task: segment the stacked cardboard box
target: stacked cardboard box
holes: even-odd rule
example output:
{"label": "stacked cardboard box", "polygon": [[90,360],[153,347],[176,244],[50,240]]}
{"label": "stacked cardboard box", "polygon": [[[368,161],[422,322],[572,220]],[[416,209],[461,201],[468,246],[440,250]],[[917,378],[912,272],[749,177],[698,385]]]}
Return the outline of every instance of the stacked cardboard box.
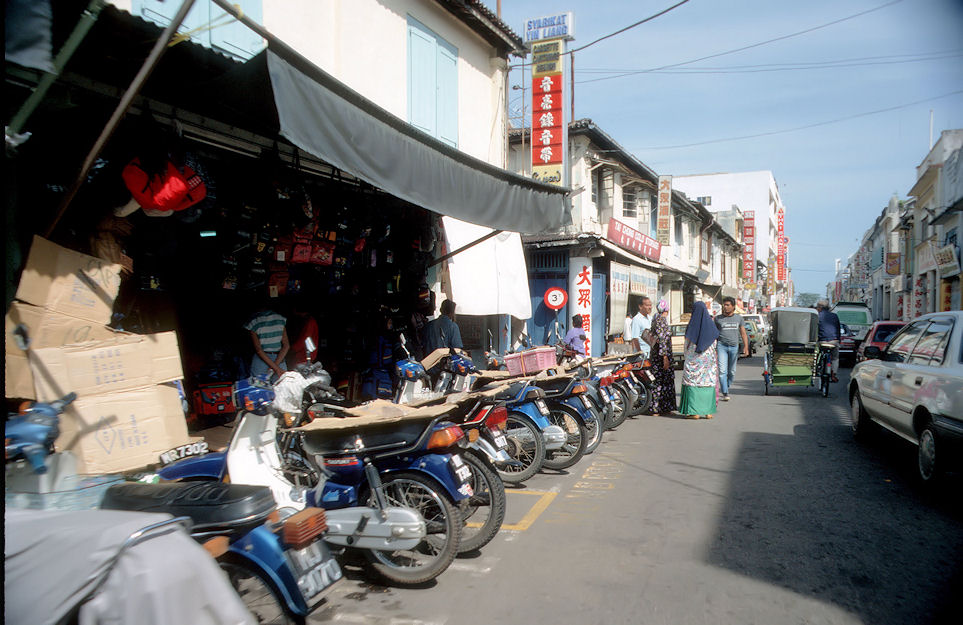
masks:
{"label": "stacked cardboard box", "polygon": [[[61,417],[61,433],[56,443],[58,451],[70,450],[79,460],[79,473],[105,473],[132,470],[157,462],[159,453],[189,442],[179,390],[170,384],[184,377],[175,332],[147,335],[120,334],[107,327],[120,283],[120,266],[58,246],[36,236],[14,302],[5,319],[6,348],[5,379],[6,396],[50,401],[74,391],[79,397]],[[31,341],[27,353],[18,348],[12,332],[18,324],[26,326]]]}

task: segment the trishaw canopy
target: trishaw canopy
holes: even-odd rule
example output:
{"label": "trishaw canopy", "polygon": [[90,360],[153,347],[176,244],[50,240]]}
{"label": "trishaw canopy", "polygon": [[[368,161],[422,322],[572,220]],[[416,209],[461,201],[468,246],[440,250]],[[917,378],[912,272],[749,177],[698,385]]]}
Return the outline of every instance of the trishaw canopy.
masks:
{"label": "trishaw canopy", "polygon": [[771,335],[773,344],[806,343],[815,343],[818,339],[818,314],[814,309],[798,307],[780,307],[772,310],[769,314],[770,322],[772,330]]}

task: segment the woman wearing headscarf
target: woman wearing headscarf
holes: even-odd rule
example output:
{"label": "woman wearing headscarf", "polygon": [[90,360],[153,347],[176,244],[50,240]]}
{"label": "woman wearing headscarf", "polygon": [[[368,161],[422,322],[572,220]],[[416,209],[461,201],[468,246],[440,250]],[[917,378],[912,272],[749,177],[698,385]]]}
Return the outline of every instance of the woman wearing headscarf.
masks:
{"label": "woman wearing headscarf", "polygon": [[660,300],[657,305],[657,313],[652,322],[651,329],[657,340],[652,346],[650,358],[654,380],[652,391],[652,412],[653,416],[670,413],[676,410],[677,405],[675,388],[671,334],[668,322],[669,306],[665,300]]}
{"label": "woman wearing headscarf", "polygon": [[684,347],[684,367],[682,383],[682,393],[679,412],[693,419],[712,418],[716,409],[716,398],[715,391],[718,374],[716,344],[719,332],[704,303],[698,300],[693,306],[691,317],[686,329]]}

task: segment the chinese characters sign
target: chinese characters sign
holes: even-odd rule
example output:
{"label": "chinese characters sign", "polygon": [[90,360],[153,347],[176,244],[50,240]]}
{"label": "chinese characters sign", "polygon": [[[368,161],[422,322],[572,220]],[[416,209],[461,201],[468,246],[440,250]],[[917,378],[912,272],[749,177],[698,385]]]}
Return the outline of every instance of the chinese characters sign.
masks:
{"label": "chinese characters sign", "polygon": [[586,354],[591,355],[592,303],[592,259],[584,257],[572,257],[570,261],[569,280],[569,302],[571,315],[582,315],[582,326],[586,337],[585,348]]}
{"label": "chinese characters sign", "polygon": [[900,252],[886,253],[886,274],[892,276],[896,276],[900,274],[901,264]]}
{"label": "chinese characters sign", "polygon": [[781,207],[777,212],[777,270],[778,274],[777,279],[780,281],[786,281],[786,264],[785,260],[786,254],[786,249],[784,225],[784,211]]}
{"label": "chinese characters sign", "polygon": [[654,239],[632,228],[613,218],[609,222],[606,238],[620,247],[638,254],[651,260],[658,262],[661,255],[661,244]]}
{"label": "chinese characters sign", "polygon": [[628,300],[630,289],[631,267],[612,261],[610,265],[609,308],[609,317],[608,334],[618,334],[624,331],[624,319],[628,311]]}
{"label": "chinese characters sign", "polygon": [[533,46],[532,81],[532,175],[536,180],[559,185],[563,184],[562,172],[567,135],[563,115],[564,90],[563,85],[563,61],[564,43],[562,38],[538,43]]}
{"label": "chinese characters sign", "polygon": [[755,234],[754,211],[747,211],[744,213],[743,236],[743,276],[744,280],[750,283],[755,282],[755,267],[754,246]]}
{"label": "chinese characters sign", "polygon": [[659,176],[658,180],[657,215],[657,234],[658,242],[663,245],[668,245],[670,242],[671,218],[671,202],[672,180],[672,176]]}

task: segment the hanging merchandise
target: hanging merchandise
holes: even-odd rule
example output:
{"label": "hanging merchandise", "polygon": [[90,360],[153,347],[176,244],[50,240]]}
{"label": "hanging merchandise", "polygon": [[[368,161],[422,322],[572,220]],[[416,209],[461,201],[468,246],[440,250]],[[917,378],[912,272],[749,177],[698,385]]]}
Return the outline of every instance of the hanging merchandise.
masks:
{"label": "hanging merchandise", "polygon": [[299,242],[294,245],[291,255],[290,262],[293,263],[306,263],[311,262],[313,248],[312,244],[304,242]]}
{"label": "hanging merchandise", "polygon": [[332,264],[334,260],[334,255],[335,247],[333,244],[324,242],[314,242],[311,247],[311,253],[309,262],[319,265],[328,266]]}
{"label": "hanging merchandise", "polygon": [[122,176],[126,186],[134,198],[145,211],[151,210],[165,213],[169,211],[181,211],[203,200],[206,196],[206,185],[199,175],[189,166],[178,167],[169,160],[165,164],[164,171],[156,174],[149,172],[142,166],[140,158],[136,157],[123,169]]}
{"label": "hanging merchandise", "polygon": [[269,296],[273,298],[284,296],[287,292],[287,287],[289,282],[290,274],[285,271],[271,273],[268,280]]}

